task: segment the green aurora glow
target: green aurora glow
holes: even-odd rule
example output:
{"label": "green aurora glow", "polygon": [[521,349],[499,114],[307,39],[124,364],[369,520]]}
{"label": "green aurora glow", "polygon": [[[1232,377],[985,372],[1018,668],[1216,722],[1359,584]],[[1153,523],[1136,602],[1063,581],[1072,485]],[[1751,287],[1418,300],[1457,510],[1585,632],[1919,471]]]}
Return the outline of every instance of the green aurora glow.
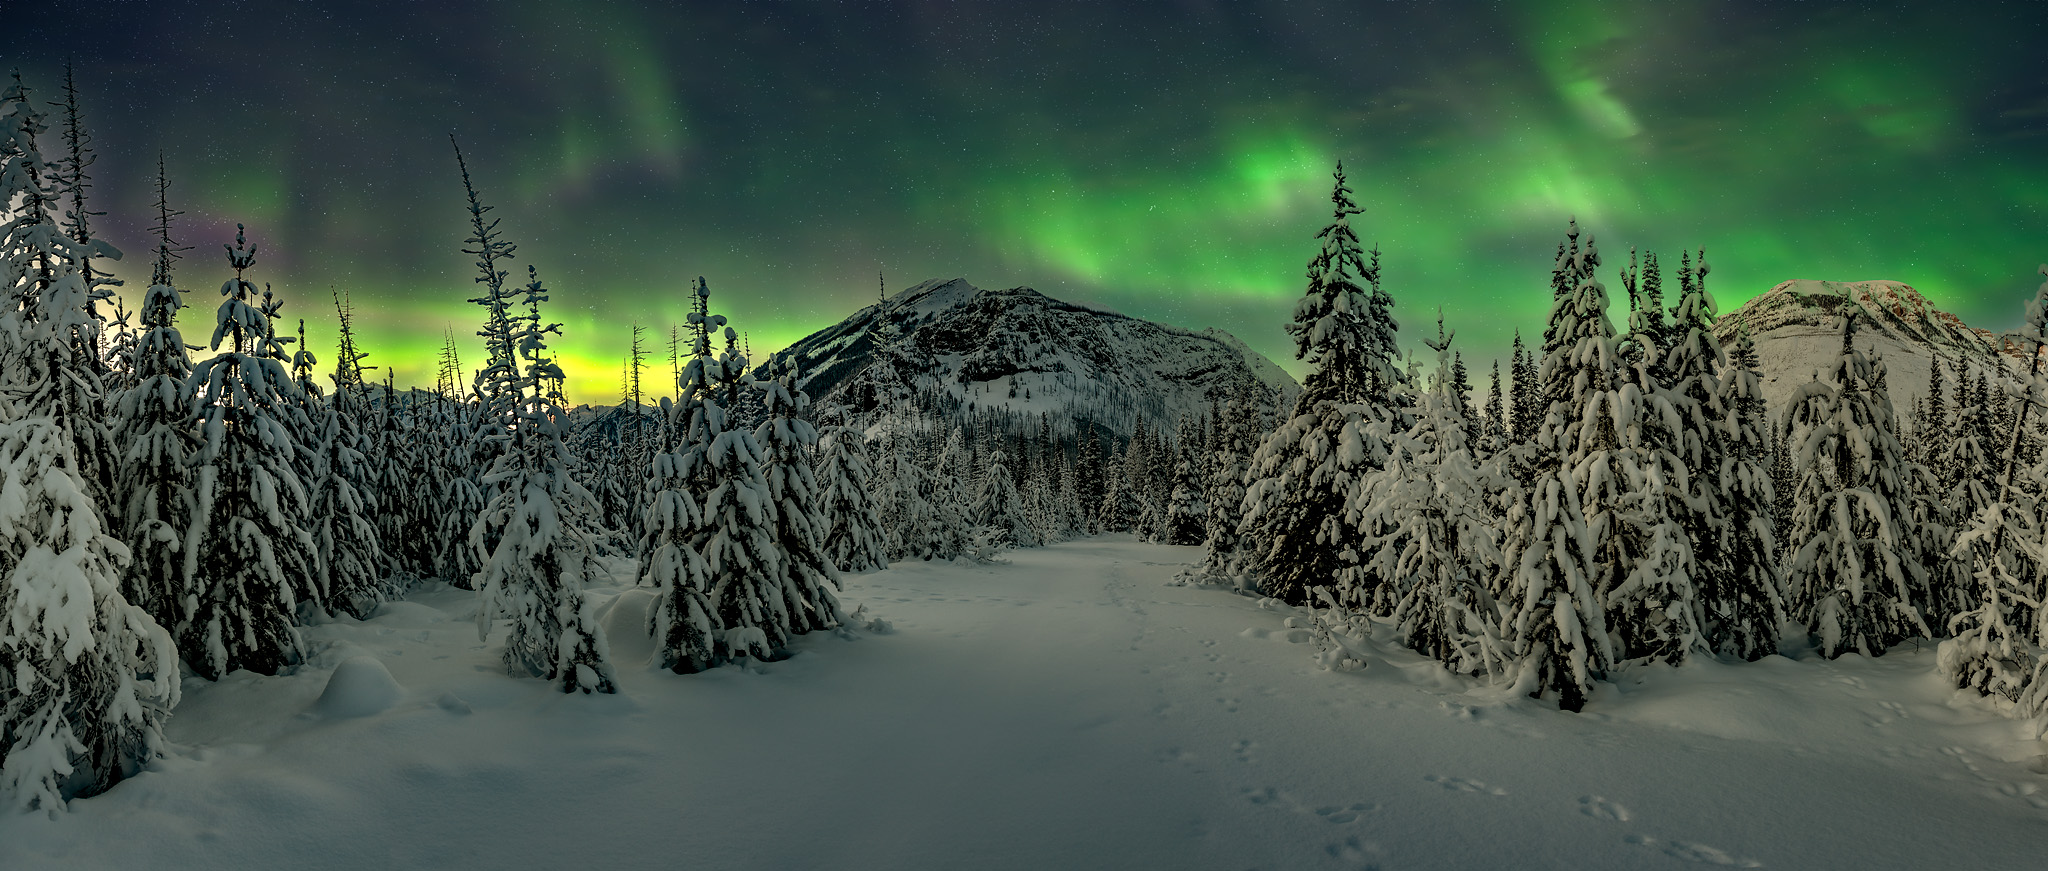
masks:
{"label": "green aurora glow", "polygon": [[0,55],[50,98],[63,60],[29,52],[75,24],[107,35],[97,61],[78,66],[89,125],[98,137],[101,232],[131,253],[120,272],[135,286],[146,273],[148,176],[164,150],[184,223],[187,340],[203,341],[225,268],[218,247],[242,221],[265,249],[253,276],[285,293],[324,359],[332,352],[330,286],[353,296],[372,363],[393,366],[401,384],[429,383],[444,329],[456,330],[468,364],[479,362],[460,191],[445,134],[460,135],[486,199],[550,288],[574,399],[615,402],[624,337],[636,320],[663,338],[685,311],[681,290],[700,273],[758,353],[784,345],[871,302],[877,269],[898,289],[925,278],[963,276],[981,286],[1019,286],[1188,327],[1222,326],[1291,368],[1284,323],[1326,214],[1330,167],[1342,158],[1368,211],[1356,224],[1380,249],[1409,342],[1440,305],[1474,368],[1505,351],[1512,330],[1541,330],[1551,253],[1569,216],[1596,235],[1611,265],[1635,246],[1675,258],[1680,247],[1705,246],[1723,311],[1787,278],[1903,279],[1978,327],[2011,327],[2048,251],[2048,81],[2039,49],[2022,41],[2048,18],[2037,6],[1827,3],[1554,1],[1333,6],[1303,3],[894,5],[585,3],[570,17],[554,4],[260,4],[230,14],[199,3],[45,5],[0,43]]}

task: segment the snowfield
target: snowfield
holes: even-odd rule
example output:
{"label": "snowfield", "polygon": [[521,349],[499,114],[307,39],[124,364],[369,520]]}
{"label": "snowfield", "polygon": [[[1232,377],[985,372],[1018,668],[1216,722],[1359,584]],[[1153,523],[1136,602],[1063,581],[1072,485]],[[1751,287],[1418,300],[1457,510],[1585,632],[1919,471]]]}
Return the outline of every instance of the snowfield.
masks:
{"label": "snowfield", "polygon": [[1881,659],[1772,657],[1755,664],[1638,669],[1598,689],[1583,715],[1452,676],[1379,633],[1364,671],[1320,671],[1287,610],[1219,589],[1170,586],[1172,575],[1202,552],[1107,536],[1008,554],[1009,566],[915,563],[848,578],[843,602],[887,623],[886,631],[805,637],[787,661],[681,677],[641,666],[653,644],[635,632],[653,594],[629,588],[630,564],[590,595],[604,607],[622,694],[566,697],[544,681],[507,678],[498,659],[505,629],[477,642],[474,593],[433,586],[361,623],[347,618],[306,629],[314,659],[295,674],[271,678],[238,671],[217,684],[191,679],[168,729],[173,757],[56,818],[15,814],[0,820],[0,868],[696,868],[969,869],[1678,868],[1700,863],[1772,868],[2037,869],[2048,863],[2048,774],[2038,721],[2008,720],[1975,694],[1954,692],[1934,673],[1934,649],[1904,645]]}

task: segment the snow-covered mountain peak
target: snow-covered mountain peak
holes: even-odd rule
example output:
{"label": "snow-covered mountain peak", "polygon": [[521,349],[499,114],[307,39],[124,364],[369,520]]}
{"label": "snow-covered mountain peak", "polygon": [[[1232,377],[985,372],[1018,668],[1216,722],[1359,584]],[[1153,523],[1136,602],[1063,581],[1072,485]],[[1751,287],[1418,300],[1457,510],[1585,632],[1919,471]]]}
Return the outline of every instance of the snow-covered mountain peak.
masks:
{"label": "snow-covered mountain peak", "polygon": [[921,387],[938,389],[978,408],[998,407],[1020,414],[1051,412],[1056,419],[1091,421],[1118,434],[1127,434],[1141,416],[1152,426],[1172,426],[1182,414],[1196,414],[1248,376],[1271,390],[1291,394],[1300,388],[1285,371],[1225,331],[1183,329],[1054,299],[1027,287],[983,289],[957,278],[922,282],[867,307],[773,355],[766,365],[778,371],[794,366],[811,396],[826,397],[865,367],[886,322],[894,327],[902,347],[924,370],[915,376]]}
{"label": "snow-covered mountain peak", "polygon": [[1783,282],[1718,319],[1715,332],[1725,346],[1731,346],[1739,333],[1747,332],[1755,342],[1764,378],[1764,397],[1776,409],[1800,386],[1831,365],[1839,351],[1841,318],[1853,309],[1858,312],[1856,346],[1876,354],[1886,364],[1888,389],[1900,414],[1929,393],[1929,365],[1937,354],[1948,363],[1960,358],[1973,367],[2012,366],[2015,358],[2002,351],[1992,332],[1974,328],[1931,303],[1923,294],[1904,282],[1881,280],[1843,282],[1801,279]]}
{"label": "snow-covered mountain peak", "polygon": [[1934,306],[1923,294],[1903,282],[1884,280],[1845,282],[1800,279],[1781,282],[1770,291],[1755,298],[1722,319],[1717,330],[1724,342],[1731,340],[1738,329],[1746,329],[1755,336],[1794,325],[1834,330],[1851,303],[1861,309],[1863,321],[1857,327],[1898,340],[1953,354],[1979,355],[1995,352],[1991,333],[1970,327],[1959,318]]}

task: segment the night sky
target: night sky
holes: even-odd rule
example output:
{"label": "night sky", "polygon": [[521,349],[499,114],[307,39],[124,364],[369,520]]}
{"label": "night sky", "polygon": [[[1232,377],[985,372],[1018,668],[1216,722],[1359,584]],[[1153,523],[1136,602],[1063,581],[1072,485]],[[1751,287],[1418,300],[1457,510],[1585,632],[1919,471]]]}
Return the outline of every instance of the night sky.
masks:
{"label": "night sky", "polygon": [[1905,280],[1978,327],[2013,327],[2048,245],[2048,10],[2038,3],[1614,2],[741,3],[53,2],[8,2],[0,59],[52,100],[70,54],[97,149],[95,204],[134,291],[147,276],[149,179],[164,153],[190,256],[180,267],[188,341],[205,340],[236,221],[263,247],[253,278],[272,283],[308,321],[324,366],[332,357],[330,287],[352,294],[372,362],[396,367],[401,384],[429,382],[444,328],[456,329],[469,367],[480,363],[462,194],[447,134],[456,133],[508,237],[551,287],[575,400],[616,402],[621,349],[633,321],[662,334],[682,317],[686,284],[700,273],[759,356],[871,303],[880,270],[894,291],[928,278],[964,277],[982,287],[1020,286],[1186,327],[1221,326],[1298,372],[1282,329],[1328,213],[1329,170],[1341,158],[1367,211],[1354,224],[1384,251],[1384,279],[1413,348],[1440,304],[1480,377],[1514,330],[1541,332],[1551,255],[1570,215],[1597,236],[1610,265],[1638,245],[1676,261],[1680,246],[1706,246],[1723,312],[1788,278]]}

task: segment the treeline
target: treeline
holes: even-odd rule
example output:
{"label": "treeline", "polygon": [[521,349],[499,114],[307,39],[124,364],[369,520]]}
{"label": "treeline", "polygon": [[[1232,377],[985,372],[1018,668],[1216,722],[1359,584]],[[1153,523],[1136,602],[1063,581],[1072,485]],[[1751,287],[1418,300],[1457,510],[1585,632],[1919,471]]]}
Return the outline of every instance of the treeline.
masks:
{"label": "treeline", "polygon": [[[2046,391],[2037,353],[2024,380],[2001,366],[1957,366],[1951,394],[1937,358],[1930,399],[1905,435],[1887,392],[1884,362],[1855,347],[1856,310],[1841,321],[1838,355],[1772,419],[1760,393],[1756,353],[1745,335],[1727,350],[1715,338],[1704,251],[1679,258],[1677,303],[1667,309],[1658,259],[1631,257],[1618,273],[1631,313],[1622,330],[1611,324],[1598,246],[1574,224],[1557,249],[1542,347],[1525,355],[1518,340],[1505,390],[1499,374],[1477,409],[1442,323],[1425,343],[1437,356],[1432,372],[1397,368],[1393,300],[1380,286],[1378,251],[1365,252],[1349,222],[1359,211],[1338,168],[1334,212],[1289,330],[1311,371],[1298,404],[1252,457],[1236,541],[1214,540],[1204,572],[1318,611],[1318,638],[1330,665],[1364,661],[1345,640],[1364,636],[1375,619],[1390,620],[1400,641],[1459,672],[1506,682],[1579,711],[1600,680],[1631,664],[1711,657],[1755,661],[1792,640],[1832,658],[1852,651],[1873,657],[1910,638],[1941,638],[1940,670],[1957,684],[2012,701],[2022,716],[2048,712],[2048,614],[2042,610],[2045,469],[2035,411]],[[2042,346],[2048,285],[2027,306],[2028,344]]]}

